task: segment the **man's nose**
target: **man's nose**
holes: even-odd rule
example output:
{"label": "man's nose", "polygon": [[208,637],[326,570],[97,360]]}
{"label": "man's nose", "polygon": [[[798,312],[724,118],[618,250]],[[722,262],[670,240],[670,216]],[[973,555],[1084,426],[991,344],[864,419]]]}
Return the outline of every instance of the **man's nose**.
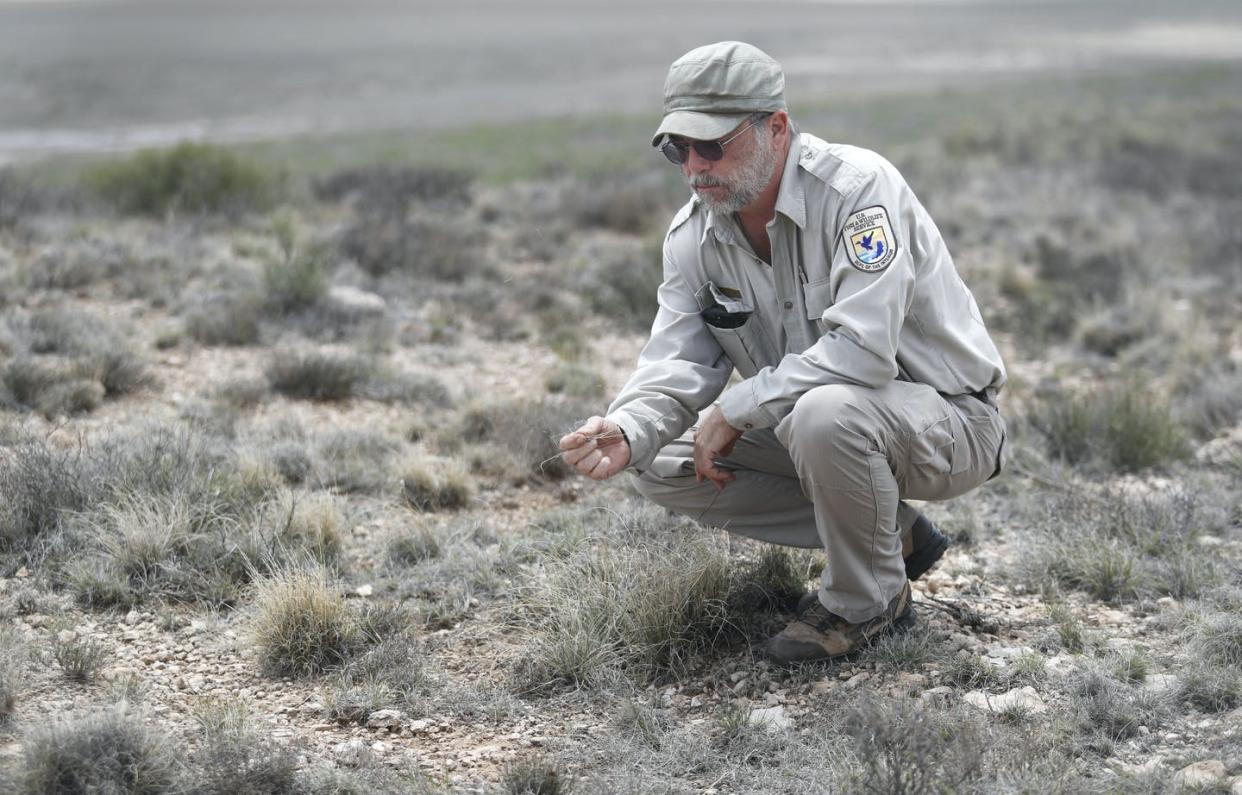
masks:
{"label": "man's nose", "polygon": [[684,164],[688,175],[692,175],[704,173],[710,170],[712,166],[712,162],[699,155],[695,148],[691,146],[688,151],[686,163]]}

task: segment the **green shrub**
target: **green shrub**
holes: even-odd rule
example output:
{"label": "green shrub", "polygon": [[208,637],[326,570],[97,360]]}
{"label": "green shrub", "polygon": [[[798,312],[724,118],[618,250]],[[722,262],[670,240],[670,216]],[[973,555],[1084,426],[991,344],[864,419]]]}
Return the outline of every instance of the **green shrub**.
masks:
{"label": "green shrub", "polygon": [[428,669],[425,652],[409,637],[400,634],[379,641],[365,652],[357,654],[342,666],[331,685],[326,705],[327,714],[331,719],[364,723],[372,712],[382,709],[399,709],[410,711],[418,707],[423,699],[427,698],[438,682]]}
{"label": "green shrub", "polygon": [[424,405],[442,407],[450,405],[452,401],[451,393],[446,385],[435,376],[416,373],[400,372],[396,373],[381,373],[374,376],[361,388],[360,393],[364,397],[381,402],[408,405]]}
{"label": "green shrub", "polygon": [[165,737],[167,733],[150,729],[140,717],[121,704],[101,711],[76,717],[53,717],[25,736],[17,775],[18,791],[22,795],[52,795],[60,793],[124,793],[128,795],[162,795],[182,792],[181,761]]}
{"label": "green shrub", "polygon": [[655,171],[636,176],[622,175],[576,182],[566,194],[566,209],[579,227],[597,227],[625,234],[639,235],[665,220],[681,197],[680,188],[676,195],[667,189],[669,182],[662,173]]}
{"label": "green shrub", "polygon": [[93,607],[128,606],[155,599],[217,606],[234,603],[256,570],[307,557],[330,561],[336,554],[340,515],[316,498],[299,507],[282,494],[279,474],[267,462],[237,455],[196,435],[157,427],[114,438],[79,454],[88,473],[98,471],[90,504],[75,512],[64,533],[69,540],[62,547],[58,570],[82,604]]}
{"label": "green shrub", "polygon": [[316,400],[339,400],[354,396],[374,372],[374,364],[368,359],[352,354],[336,354],[327,352],[286,350],[276,352],[270,359],[266,370],[267,376],[274,390],[288,397]]}
{"label": "green shrub", "polygon": [[1172,716],[1165,696],[1120,682],[1105,671],[1092,668],[1075,674],[1068,687],[1079,718],[1081,731],[1101,733],[1111,741],[1126,739],[1138,735],[1140,726],[1157,729]]}
{"label": "green shrub", "polygon": [[1135,379],[1129,382],[1084,395],[1053,394],[1043,399],[1030,418],[1032,424],[1045,436],[1050,454],[1072,464],[1098,459],[1118,471],[1131,472],[1173,463],[1189,453],[1185,431],[1175,418],[1167,401],[1153,395]]}
{"label": "green shrub", "polygon": [[0,230],[14,229],[24,220],[42,210],[47,202],[43,191],[38,188],[32,180],[19,174],[11,167],[0,168]]}
{"label": "green shrub", "polygon": [[279,255],[265,257],[263,264],[264,285],[268,304],[281,312],[290,312],[310,307],[318,302],[326,295],[328,288],[328,270],[330,251],[326,246],[306,246],[299,243],[295,220],[291,214],[286,213],[277,216],[273,221],[273,230],[279,245]]}
{"label": "green shrub", "polygon": [[1181,701],[1208,712],[1222,712],[1233,709],[1242,704],[1242,674],[1236,666],[1226,666],[1212,663],[1199,659],[1191,659],[1188,663],[1179,668],[1177,695]]}
{"label": "green shrub", "polygon": [[270,207],[278,191],[276,180],[257,165],[227,150],[207,144],[183,142],[168,150],[142,150],[125,160],[99,166],[89,174],[88,181],[100,196],[122,212],[160,216],[170,213],[221,214],[233,217]]}
{"label": "green shrub", "polygon": [[580,275],[578,288],[595,311],[612,322],[634,331],[648,331],[655,316],[657,307],[656,293],[663,278],[663,260],[662,243],[659,238],[651,238],[641,245],[625,246],[600,252],[587,263]]}

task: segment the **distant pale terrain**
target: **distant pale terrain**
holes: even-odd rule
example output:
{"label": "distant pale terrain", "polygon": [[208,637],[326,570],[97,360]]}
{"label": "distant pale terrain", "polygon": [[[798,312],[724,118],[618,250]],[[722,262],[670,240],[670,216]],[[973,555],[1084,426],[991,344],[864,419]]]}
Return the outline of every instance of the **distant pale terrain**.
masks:
{"label": "distant pale terrain", "polygon": [[583,114],[652,114],[658,105],[665,66],[680,53],[705,42],[741,37],[774,53],[787,68],[790,96],[806,107],[850,97],[900,103],[897,92],[1049,77],[1117,73],[1191,63],[1236,63],[1242,56],[1242,6],[1224,0],[987,0],[882,2],[677,2],[586,0],[465,0],[331,2],[295,0],[192,2],[161,0],[26,1],[0,3],[0,163],[50,153],[125,150],[191,138],[227,142],[296,134],[399,129],[426,130]]}

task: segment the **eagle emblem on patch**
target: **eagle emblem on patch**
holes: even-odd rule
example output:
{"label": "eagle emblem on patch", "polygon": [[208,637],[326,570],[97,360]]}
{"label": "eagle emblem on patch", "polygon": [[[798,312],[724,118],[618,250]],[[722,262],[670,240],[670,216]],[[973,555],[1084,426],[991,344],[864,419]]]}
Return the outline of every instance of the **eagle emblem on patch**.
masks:
{"label": "eagle emblem on patch", "polygon": [[895,258],[897,247],[887,212],[883,206],[878,205],[855,212],[846,220],[842,234],[847,256],[854,267],[864,272],[873,273],[881,271],[888,267]]}

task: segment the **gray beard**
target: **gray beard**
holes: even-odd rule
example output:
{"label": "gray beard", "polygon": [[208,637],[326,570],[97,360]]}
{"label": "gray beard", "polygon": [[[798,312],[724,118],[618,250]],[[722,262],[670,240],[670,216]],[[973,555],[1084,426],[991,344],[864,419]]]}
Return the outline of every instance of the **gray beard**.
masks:
{"label": "gray beard", "polygon": [[[725,196],[718,200],[704,194],[699,194],[700,200],[712,211],[718,214],[735,213],[753,202],[767,185],[774,172],[778,162],[779,153],[770,145],[760,145],[755,155],[745,162],[733,177],[723,180],[710,175],[699,175],[692,177],[688,181],[691,187],[706,186],[723,186],[727,191]],[[764,144],[770,142],[765,135],[758,143]]]}

